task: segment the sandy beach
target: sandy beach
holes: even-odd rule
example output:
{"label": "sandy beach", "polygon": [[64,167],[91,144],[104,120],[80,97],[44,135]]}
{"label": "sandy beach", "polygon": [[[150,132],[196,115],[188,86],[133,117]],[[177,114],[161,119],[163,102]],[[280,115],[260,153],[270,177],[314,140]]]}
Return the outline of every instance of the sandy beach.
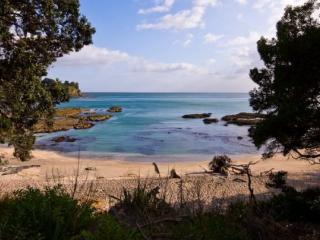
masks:
{"label": "sandy beach", "polygon": [[[133,188],[136,186],[138,177],[143,179],[159,179],[151,162],[131,162],[122,160],[108,159],[81,158],[78,162],[77,154],[71,156],[51,151],[35,150],[32,153],[33,157],[30,161],[22,162],[12,157],[13,148],[1,147],[0,151],[2,158],[8,163],[1,167],[0,178],[0,182],[1,194],[29,186],[40,187],[55,184],[63,184],[72,186],[77,175],[78,181],[87,184],[95,183],[96,197],[99,207],[105,208],[111,205],[106,196],[120,196],[123,188]],[[201,192],[205,202],[209,204],[213,198],[230,198],[248,196],[246,176],[231,176],[224,178],[192,173],[203,172],[204,168],[207,168],[210,159],[205,159],[201,161],[173,162],[157,162],[162,177],[167,177],[170,170],[174,168],[179,175],[183,177],[185,186],[186,196],[192,200],[195,198],[194,193],[201,185]],[[251,155],[242,155],[230,156],[234,163],[241,164],[259,161],[258,163],[252,166],[252,171],[255,176],[253,183],[256,194],[265,194],[270,191],[264,186],[267,179],[266,175],[261,177],[259,173],[273,169],[274,171],[283,170],[288,172],[288,183],[298,188],[304,188],[308,186],[320,186],[320,165],[311,165],[305,161],[288,158],[279,155],[271,159],[265,160],[261,160],[261,155]],[[170,194],[171,201],[175,202],[177,198],[178,186],[176,178],[166,182],[166,189],[171,189],[165,194]],[[152,184],[157,184],[154,180]]]}
{"label": "sandy beach", "polygon": [[[151,162],[142,162],[136,161],[132,162],[123,160],[119,157],[119,160],[104,158],[97,159],[86,157],[81,157],[79,162],[77,153],[72,156],[52,151],[44,150],[32,150],[33,159],[25,162],[21,162],[13,157],[13,148],[7,147],[0,147],[0,153],[9,165],[20,166],[28,166],[35,165],[36,167],[27,168],[12,176],[8,175],[1,176],[0,179],[8,176],[12,179],[28,179],[41,180],[49,176],[55,171],[59,171],[60,175],[67,177],[73,176],[79,165],[80,174],[86,171],[94,171],[97,177],[108,179],[116,179],[141,176],[142,177],[151,177],[155,175],[154,168]],[[305,161],[282,156],[278,155],[270,159],[262,160],[260,155],[254,154],[248,155],[230,155],[232,161],[237,164],[245,164],[251,162],[259,162],[252,166],[252,170],[255,174],[272,169],[276,171],[282,170],[286,171],[291,175],[306,175],[317,172],[320,168],[320,165],[312,165]],[[189,174],[193,172],[200,172],[207,167],[211,159],[205,159],[201,161],[169,162],[156,162],[159,168],[161,173],[166,174],[173,168],[181,175]]]}

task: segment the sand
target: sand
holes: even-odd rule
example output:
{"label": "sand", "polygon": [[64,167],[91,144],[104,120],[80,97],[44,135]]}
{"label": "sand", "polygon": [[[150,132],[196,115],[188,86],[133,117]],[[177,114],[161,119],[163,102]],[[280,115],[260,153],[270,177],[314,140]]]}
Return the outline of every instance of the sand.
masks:
{"label": "sand", "polygon": [[[108,179],[116,179],[137,176],[145,177],[154,175],[154,168],[151,162],[128,161],[104,158],[98,158],[80,157],[80,163],[78,160],[78,154],[76,153],[72,156],[52,151],[44,150],[32,150],[33,159],[25,162],[20,161],[12,157],[13,149],[9,147],[0,147],[0,153],[9,163],[9,165],[20,166],[40,165],[41,166],[23,170],[17,174],[9,177],[12,179],[43,179],[55,171],[59,171],[62,176],[73,176],[79,165],[80,172],[84,172],[86,168],[94,171],[96,176]],[[312,165],[305,161],[299,160],[278,155],[270,159],[262,160],[260,155],[256,154],[248,155],[234,155],[230,156],[233,162],[238,164],[242,164],[259,161],[258,163],[252,166],[253,173],[258,173],[272,169],[275,171],[282,170],[286,171],[290,174],[298,174],[303,175],[311,173],[315,173],[320,170],[320,165]],[[193,172],[199,172],[206,168],[211,159],[199,161],[194,161],[190,160],[183,162],[156,162],[161,172],[165,174],[173,168],[181,175],[187,174]],[[0,179],[5,176],[1,176]]]}
{"label": "sand", "polygon": [[[22,162],[12,157],[13,149],[8,147],[0,147],[0,155],[4,159],[8,161],[7,165],[0,167],[0,194],[10,192],[16,189],[23,188],[29,186],[41,187],[49,184],[68,184],[72,186],[75,180],[75,176],[78,176],[79,182],[94,183],[96,192],[100,193],[96,196],[103,208],[107,208],[110,204],[107,195],[120,196],[123,187],[133,188],[137,185],[137,177],[151,179],[159,179],[151,162],[128,161],[104,158],[94,159],[96,158],[81,157],[79,162],[77,155],[72,156],[52,151],[42,150],[32,150],[33,157],[30,161]],[[232,198],[236,196],[244,196],[248,194],[247,185],[245,176],[230,176],[227,178],[223,178],[215,176],[193,175],[191,173],[201,172],[206,168],[211,159],[205,159],[201,161],[192,160],[183,162],[156,162],[163,177],[167,176],[169,171],[174,168],[179,175],[184,177],[184,187],[188,197],[192,197],[192,195],[200,185],[203,192],[204,201],[208,203],[214,198]],[[249,162],[259,162],[252,166],[252,171],[255,176],[253,183],[256,194],[266,194],[269,190],[264,186],[268,176],[260,176],[260,173],[272,169],[275,171],[283,170],[288,172],[289,176],[289,183],[295,187],[304,188],[308,186],[320,186],[320,165],[312,165],[305,161],[285,157],[278,155],[273,158],[266,160],[261,160],[261,156],[256,154],[249,155],[238,155],[230,156],[235,164],[245,164]],[[167,184],[166,188],[170,189],[169,193],[172,199],[177,199],[177,194],[179,187],[178,180],[170,180]],[[15,174],[11,169],[18,170]]]}

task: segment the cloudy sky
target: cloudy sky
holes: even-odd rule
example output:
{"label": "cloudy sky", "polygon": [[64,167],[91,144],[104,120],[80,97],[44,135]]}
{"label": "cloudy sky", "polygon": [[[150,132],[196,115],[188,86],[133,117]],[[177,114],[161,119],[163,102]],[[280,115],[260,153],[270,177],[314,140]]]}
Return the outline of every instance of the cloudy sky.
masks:
{"label": "cloudy sky", "polygon": [[298,5],[306,0],[102,0],[81,0],[81,11],[89,20],[96,29],[93,45],[85,47],[79,52],[70,54],[59,59],[49,70],[50,77],[79,82],[83,91],[134,92],[245,92],[255,87],[248,76],[249,68],[261,65],[256,49],[256,42],[261,36],[272,37],[275,33],[275,24],[282,16],[284,7],[289,4]]}

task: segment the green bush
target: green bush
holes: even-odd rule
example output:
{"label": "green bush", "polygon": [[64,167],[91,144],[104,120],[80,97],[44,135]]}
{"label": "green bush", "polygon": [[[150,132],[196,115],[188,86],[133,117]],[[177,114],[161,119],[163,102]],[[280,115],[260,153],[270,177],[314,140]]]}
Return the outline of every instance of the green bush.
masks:
{"label": "green bush", "polygon": [[279,171],[275,173],[271,173],[269,176],[269,180],[266,184],[266,186],[270,188],[281,189],[285,187],[286,185],[288,172],[284,171]]}
{"label": "green bush", "polygon": [[83,231],[80,236],[77,237],[71,240],[136,240],[143,239],[139,233],[134,229],[127,229],[123,226],[118,223],[111,215],[107,214],[102,214],[98,216],[97,216],[95,225],[94,226],[90,231]]}
{"label": "green bush", "polygon": [[259,206],[263,213],[270,215],[277,220],[285,220],[291,222],[303,222],[320,223],[320,188],[308,189],[300,192],[291,187],[285,187],[282,193],[274,196],[268,201],[260,202]]}
{"label": "green bush", "polygon": [[10,197],[0,200],[0,239],[3,240],[101,240],[121,240],[127,239],[129,240],[140,239],[136,231],[132,230],[127,230],[118,223],[108,214],[97,214],[91,206],[90,202],[81,203],[69,196],[60,186],[48,188],[43,191],[38,189],[30,188],[23,190],[17,191]]}
{"label": "green bush", "polygon": [[115,208],[124,210],[128,214],[137,217],[143,217],[147,215],[150,216],[155,216],[163,214],[169,212],[173,211],[169,204],[164,201],[164,200],[157,197],[159,190],[159,186],[152,189],[148,189],[147,185],[144,185],[139,182],[137,187],[133,191],[129,191],[123,188],[123,195],[119,202]]}
{"label": "green bush", "polygon": [[93,209],[91,208],[89,203],[79,203],[67,194],[59,187],[45,189],[43,192],[37,189],[29,188],[25,190],[21,190],[14,193],[12,197],[4,199],[0,202],[0,240],[13,240],[32,239],[36,240],[45,239],[59,240],[68,239],[81,233],[82,230],[93,223]]}
{"label": "green bush", "polygon": [[216,239],[223,240],[242,240],[249,239],[246,233],[240,225],[236,225],[231,223],[225,216],[221,215],[216,215],[206,214],[204,215],[198,216],[189,220],[184,221],[175,225],[171,225],[171,229],[172,239],[177,240],[185,239],[196,240],[200,239],[207,240],[212,240]]}

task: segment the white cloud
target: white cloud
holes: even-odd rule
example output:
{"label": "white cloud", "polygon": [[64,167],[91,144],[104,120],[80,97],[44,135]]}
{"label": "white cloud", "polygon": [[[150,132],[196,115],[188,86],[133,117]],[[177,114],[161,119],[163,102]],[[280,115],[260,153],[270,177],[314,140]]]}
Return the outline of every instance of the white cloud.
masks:
{"label": "white cloud", "polygon": [[245,18],[244,17],[242,13],[238,13],[240,14],[237,14],[237,19],[241,21]]}
{"label": "white cloud", "polygon": [[211,58],[209,59],[208,60],[208,64],[215,64],[216,63],[216,59],[212,58]]}
{"label": "white cloud", "polygon": [[224,43],[220,45],[225,48],[229,56],[229,60],[232,67],[236,69],[238,72],[242,72],[249,71],[250,67],[259,66],[260,62],[258,54],[256,48],[256,42],[260,39],[261,35],[257,32],[251,32],[246,36],[238,36],[230,39]]}
{"label": "white cloud", "polygon": [[252,52],[252,50],[248,47],[240,47],[233,51],[230,59],[233,64],[239,67],[248,67],[252,64],[252,60],[250,55]]}
{"label": "white cloud", "polygon": [[99,48],[92,45],[88,46],[85,46],[81,51],[77,52],[73,52],[70,54],[65,56],[60,60],[62,61],[64,65],[78,66],[79,65],[98,65],[98,66],[111,64],[119,62],[129,61],[132,58],[127,53],[116,50],[111,50],[104,48]]}
{"label": "white cloud", "polygon": [[245,4],[247,4],[247,0],[234,0],[237,2],[244,5]]}
{"label": "white cloud", "polygon": [[248,36],[239,36],[232,39],[228,41],[225,45],[228,46],[239,46],[248,45],[252,45],[260,39],[261,36],[262,35],[256,32],[250,32]]}
{"label": "white cloud", "polygon": [[75,67],[73,66],[92,67],[101,67],[99,68],[110,67],[116,64],[121,64],[126,67],[129,71],[140,72],[176,72],[180,71],[185,72],[202,74],[206,74],[209,72],[205,69],[197,66],[186,62],[168,63],[153,61],[139,57],[130,55],[128,53],[117,50],[111,50],[104,48],[100,48],[93,45],[85,46],[81,51],[77,52],[73,52],[70,54],[65,56],[58,61],[61,66],[68,66]]}
{"label": "white cloud", "polygon": [[194,35],[190,33],[188,35],[187,33],[186,39],[183,43],[184,48],[185,47],[189,47],[192,42],[192,41],[194,37]]}
{"label": "white cloud", "polygon": [[217,35],[210,33],[206,33],[208,34],[204,35],[204,42],[207,43],[212,43],[216,42],[224,37],[223,35]]}
{"label": "white cloud", "polygon": [[141,9],[137,12],[140,14],[158,13],[166,12],[170,11],[171,8],[175,2],[175,0],[163,0],[162,3],[154,7],[145,9]]}
{"label": "white cloud", "polygon": [[271,36],[275,34],[275,26],[282,16],[284,12],[285,7],[289,5],[295,6],[303,4],[307,1],[305,0],[276,0],[278,1],[272,0],[258,0],[253,4],[253,8],[263,12],[267,11],[269,16],[268,21],[269,28],[268,31],[270,32],[267,34]]}
{"label": "white cloud", "polygon": [[168,14],[160,18],[158,22],[150,23],[145,23],[137,25],[137,30],[156,29],[174,29],[178,30],[185,29],[199,28],[204,26],[203,18],[208,7],[212,7],[216,5],[217,0],[193,0],[193,4],[191,9],[181,10],[174,14]]}
{"label": "white cloud", "polygon": [[206,72],[206,70],[200,68],[192,64],[183,62],[179,63],[162,63],[156,62],[142,61],[140,65],[138,63],[135,67],[134,65],[133,71],[140,72],[152,72],[163,73],[180,71],[184,71],[199,74],[203,73],[204,75]]}

